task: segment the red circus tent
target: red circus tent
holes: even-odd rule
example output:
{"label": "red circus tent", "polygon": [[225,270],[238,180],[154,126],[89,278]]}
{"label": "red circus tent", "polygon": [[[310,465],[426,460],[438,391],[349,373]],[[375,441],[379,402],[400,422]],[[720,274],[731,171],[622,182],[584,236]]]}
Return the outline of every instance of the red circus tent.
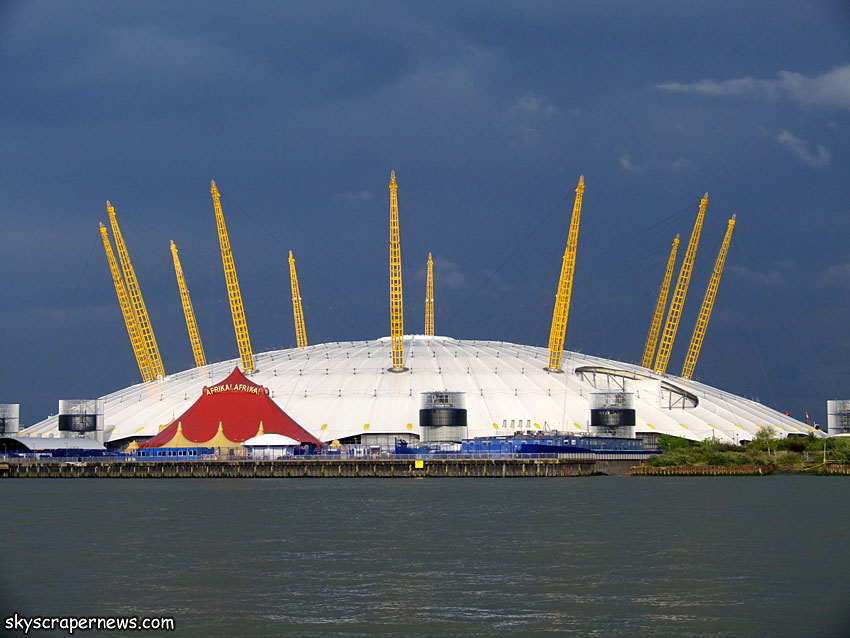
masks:
{"label": "red circus tent", "polygon": [[162,447],[236,447],[246,440],[259,434],[276,433],[289,437],[302,443],[321,445],[320,441],[297,423],[270,398],[266,388],[248,380],[237,367],[224,381],[209,387],[204,387],[201,397],[184,413],[151,439],[141,444],[141,448]]}

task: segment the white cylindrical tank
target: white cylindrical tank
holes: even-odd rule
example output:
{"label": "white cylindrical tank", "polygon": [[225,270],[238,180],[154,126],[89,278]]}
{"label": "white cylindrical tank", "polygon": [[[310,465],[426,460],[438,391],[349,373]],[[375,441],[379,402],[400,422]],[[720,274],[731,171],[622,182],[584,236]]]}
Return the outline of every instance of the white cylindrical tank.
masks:
{"label": "white cylindrical tank", "polygon": [[827,400],[827,430],[829,435],[850,434],[850,400]]}
{"label": "white cylindrical tank", "polygon": [[104,441],[104,399],[77,399],[73,400],[59,400],[58,430],[62,436],[71,438],[75,436],[94,439],[100,443]]}
{"label": "white cylindrical tank", "polygon": [[436,391],[421,393],[421,408],[419,414],[419,422],[422,442],[459,442],[467,437],[467,412],[465,408],[463,392]]}
{"label": "white cylindrical tank", "polygon": [[601,392],[591,394],[591,429],[598,435],[625,438],[634,438],[635,434],[636,413],[634,407],[634,394],[630,392]]}
{"label": "white cylindrical tank", "polygon": [[0,436],[17,436],[20,427],[19,422],[19,412],[20,404],[0,404]]}

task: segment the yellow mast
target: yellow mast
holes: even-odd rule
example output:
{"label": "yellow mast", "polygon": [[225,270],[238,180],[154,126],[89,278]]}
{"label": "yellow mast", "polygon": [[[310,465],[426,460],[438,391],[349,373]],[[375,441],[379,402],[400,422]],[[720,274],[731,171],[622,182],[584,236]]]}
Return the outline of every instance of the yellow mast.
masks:
{"label": "yellow mast", "polygon": [[564,255],[550,334],[549,345],[550,352],[548,370],[552,372],[559,372],[560,370],[563,347],[571,297],[571,291],[574,272],[584,184],[584,178],[582,174],[578,183],[566,250]]}
{"label": "yellow mast", "polygon": [[297,347],[301,348],[307,347],[307,343],[304,318],[294,258],[291,249],[289,252],[289,261],[291,284],[293,308],[297,342]]}
{"label": "yellow mast", "polygon": [[137,319],[128,296],[123,279],[114,255],[105,226],[100,222],[100,230],[110,270],[125,323],[135,356],[143,381],[147,382],[154,379],[144,342],[138,324]]}
{"label": "yellow mast", "polygon": [[404,370],[404,345],[402,277],[400,251],[400,240],[399,217],[397,193],[397,185],[394,170],[391,174],[390,191],[390,308],[392,359],[392,371],[399,372]]}
{"label": "yellow mast", "polygon": [[682,377],[688,379],[692,378],[699,354],[702,342],[706,332],[708,322],[710,318],[717,292],[735,223],[735,214],[728,222],[727,230],[713,271],[695,327],[683,368]]}
{"label": "yellow mast", "polygon": [[119,258],[127,286],[129,297],[137,318],[139,328],[147,350],[151,370],[155,378],[163,377],[165,374],[159,351],[141,292],[116,218],[114,207],[107,200],[107,208]]}
{"label": "yellow mast", "polygon": [[211,190],[214,206],[223,264],[226,280],[235,333],[244,374],[251,374],[254,370],[254,361],[235,266],[220,202],[220,194],[213,179],[211,181]]}
{"label": "yellow mast", "polygon": [[655,364],[655,372],[659,374],[665,373],[678,327],[683,305],[687,291],[700,236],[701,230],[708,201],[708,193],[706,192],[701,202],[686,254],[682,265],[662,336]]}
{"label": "yellow mast", "polygon": [[433,280],[433,262],[431,253],[429,252],[427,267],[426,296],[425,305],[425,336],[434,336],[434,303]]}
{"label": "yellow mast", "polygon": [[195,360],[197,367],[201,367],[206,365],[205,355],[196,322],[191,301],[178,255],[178,251],[173,241],[171,241],[170,246],[182,304]]}
{"label": "yellow mast", "polygon": [[678,233],[673,242],[666,269],[647,339],[641,365],[645,368],[651,368],[660,330],[662,320],[674,268],[676,256],[680,238]]}

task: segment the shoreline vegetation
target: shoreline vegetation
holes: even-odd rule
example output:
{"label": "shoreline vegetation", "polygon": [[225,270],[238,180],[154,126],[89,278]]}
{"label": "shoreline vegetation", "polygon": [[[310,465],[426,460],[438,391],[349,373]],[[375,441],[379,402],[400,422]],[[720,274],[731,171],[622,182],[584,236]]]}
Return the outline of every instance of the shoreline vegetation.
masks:
{"label": "shoreline vegetation", "polygon": [[669,435],[660,435],[658,444],[663,453],[647,460],[641,468],[635,468],[632,475],[709,475],[742,474],[759,475],[774,473],[850,474],[850,438],[817,438],[811,435],[805,437],[779,438],[774,428],[769,426],[761,430],[751,442],[739,445],[710,440],[699,442]]}

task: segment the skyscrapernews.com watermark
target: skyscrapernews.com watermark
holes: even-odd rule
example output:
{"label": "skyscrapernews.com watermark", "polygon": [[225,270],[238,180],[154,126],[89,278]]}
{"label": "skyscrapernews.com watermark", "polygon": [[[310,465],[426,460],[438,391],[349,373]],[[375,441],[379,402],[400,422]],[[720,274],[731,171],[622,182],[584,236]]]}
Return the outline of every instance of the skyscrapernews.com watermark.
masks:
{"label": "skyscrapernews.com watermark", "polygon": [[35,631],[56,631],[67,632],[70,636],[76,631],[174,631],[175,627],[174,618],[166,617],[157,618],[121,617],[47,616],[39,616],[27,617],[17,613],[4,619],[3,627],[7,631],[21,632],[25,635]]}

